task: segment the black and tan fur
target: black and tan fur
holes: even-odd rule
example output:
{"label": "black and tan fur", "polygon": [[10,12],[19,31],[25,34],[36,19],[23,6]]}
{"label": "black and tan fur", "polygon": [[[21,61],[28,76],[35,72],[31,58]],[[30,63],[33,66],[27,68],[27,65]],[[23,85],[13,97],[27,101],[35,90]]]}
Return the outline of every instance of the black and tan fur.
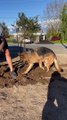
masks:
{"label": "black and tan fur", "polygon": [[34,51],[30,52],[32,51],[28,52],[21,53],[20,57],[20,61],[21,60],[28,63],[29,66],[28,67],[24,73],[22,74],[27,74],[31,69],[35,63],[38,63],[40,68],[44,70],[44,67],[48,68],[47,69],[48,72],[52,64],[54,64],[57,71],[60,72],[61,72],[61,68],[59,66],[56,55],[55,54],[52,50],[45,47],[42,47],[34,49]]}

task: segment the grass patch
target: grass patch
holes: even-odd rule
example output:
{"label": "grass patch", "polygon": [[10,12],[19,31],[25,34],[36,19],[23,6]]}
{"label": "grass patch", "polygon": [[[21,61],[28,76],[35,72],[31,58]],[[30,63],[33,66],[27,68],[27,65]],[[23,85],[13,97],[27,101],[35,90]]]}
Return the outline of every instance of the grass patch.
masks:
{"label": "grass patch", "polygon": [[11,43],[17,43],[17,40],[13,38],[13,39],[10,38],[6,40],[8,41],[6,42]]}
{"label": "grass patch", "polygon": [[[61,44],[61,41],[59,40],[57,40],[52,42],[55,44]],[[62,40],[63,45],[64,44],[67,44],[67,40]]]}

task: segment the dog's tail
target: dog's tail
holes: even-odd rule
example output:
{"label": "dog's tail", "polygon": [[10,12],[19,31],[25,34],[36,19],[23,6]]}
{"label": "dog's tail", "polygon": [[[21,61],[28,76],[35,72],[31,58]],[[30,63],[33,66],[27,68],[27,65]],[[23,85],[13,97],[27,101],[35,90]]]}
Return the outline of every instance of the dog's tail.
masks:
{"label": "dog's tail", "polygon": [[61,69],[58,63],[56,56],[54,59],[54,64],[56,69],[59,73],[62,72],[63,72],[63,71],[62,67]]}

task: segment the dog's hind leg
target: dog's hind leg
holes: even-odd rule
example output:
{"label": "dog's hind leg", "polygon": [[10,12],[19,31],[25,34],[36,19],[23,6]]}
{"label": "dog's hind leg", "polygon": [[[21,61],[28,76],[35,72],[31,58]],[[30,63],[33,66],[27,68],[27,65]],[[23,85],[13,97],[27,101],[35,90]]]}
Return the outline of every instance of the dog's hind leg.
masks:
{"label": "dog's hind leg", "polygon": [[59,73],[63,71],[60,67],[56,58],[54,58],[54,64],[56,69]]}
{"label": "dog's hind leg", "polygon": [[33,63],[29,64],[29,65],[25,72],[21,74],[26,74],[30,71],[33,66]]}

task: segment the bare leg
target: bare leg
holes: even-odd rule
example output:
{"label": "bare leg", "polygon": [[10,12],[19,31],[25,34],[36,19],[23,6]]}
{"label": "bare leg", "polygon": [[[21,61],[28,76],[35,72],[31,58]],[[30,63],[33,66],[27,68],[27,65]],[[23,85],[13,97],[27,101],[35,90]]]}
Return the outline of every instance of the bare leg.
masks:
{"label": "bare leg", "polygon": [[29,64],[29,66],[25,72],[21,74],[26,74],[30,71],[33,66],[33,63]]}
{"label": "bare leg", "polygon": [[12,71],[13,71],[12,61],[11,58],[10,53],[8,49],[7,50],[6,48],[5,53],[6,60],[9,66],[11,72]]}

